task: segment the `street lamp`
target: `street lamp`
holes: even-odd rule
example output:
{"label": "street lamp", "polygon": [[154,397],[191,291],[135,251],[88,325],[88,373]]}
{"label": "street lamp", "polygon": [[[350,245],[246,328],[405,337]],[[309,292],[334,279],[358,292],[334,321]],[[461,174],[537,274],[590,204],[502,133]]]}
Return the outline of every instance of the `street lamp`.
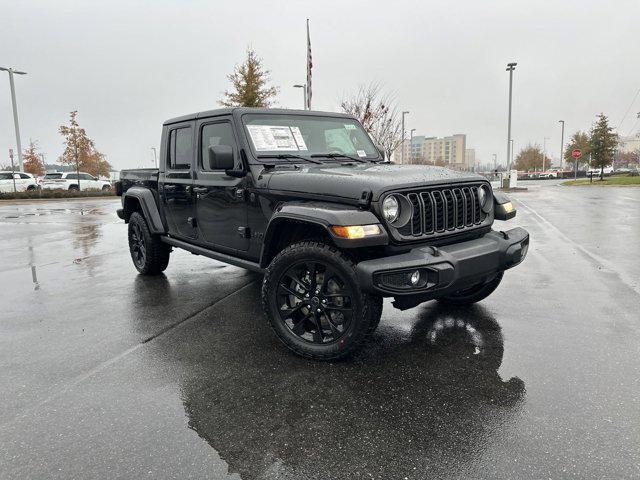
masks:
{"label": "street lamp", "polygon": [[304,104],[303,105],[303,109],[306,110],[307,108],[307,87],[308,86],[304,85],[297,84],[292,87],[297,88],[302,88],[303,90],[303,100]]}
{"label": "street lamp", "polygon": [[16,99],[14,81],[13,76],[14,74],[21,75],[26,75],[26,72],[15,70],[11,68],[0,67],[0,71],[7,71],[9,75],[10,87],[13,111],[14,123],[16,139],[18,157],[19,163],[19,169],[22,173],[24,170],[23,166],[22,151],[20,137],[18,117]]}
{"label": "street lamp", "polygon": [[516,62],[512,62],[507,64],[506,72],[509,71],[509,92],[508,115],[508,131],[507,154],[507,160],[508,164],[507,169],[509,172],[511,168],[511,158],[510,154],[511,142],[511,126],[512,104],[512,86],[513,72],[517,64]]}
{"label": "street lamp", "polygon": [[562,124],[561,137],[560,159],[560,162],[561,160],[560,167],[562,171],[564,168],[563,163],[564,135],[565,122],[566,121],[562,120],[557,121]]}
{"label": "street lamp", "polygon": [[405,137],[405,133],[406,135],[405,128],[405,115],[411,113],[408,111],[402,111],[401,114],[402,120],[401,125],[402,139],[401,160],[401,164],[404,164],[404,157]]}

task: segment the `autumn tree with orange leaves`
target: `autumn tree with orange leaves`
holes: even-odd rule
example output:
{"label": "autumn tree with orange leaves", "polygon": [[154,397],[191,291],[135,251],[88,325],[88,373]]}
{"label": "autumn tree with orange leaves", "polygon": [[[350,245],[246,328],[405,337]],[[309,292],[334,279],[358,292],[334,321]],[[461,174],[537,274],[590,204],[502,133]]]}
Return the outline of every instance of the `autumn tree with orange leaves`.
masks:
{"label": "autumn tree with orange leaves", "polygon": [[31,174],[35,176],[41,176],[45,174],[45,169],[43,161],[38,152],[37,141],[30,140],[29,146],[23,153],[23,161],[24,171]]}
{"label": "autumn tree with orange leaves", "polygon": [[84,128],[80,127],[77,118],[77,111],[71,111],[69,125],[63,125],[59,127],[59,132],[64,138],[65,149],[59,159],[60,163],[75,166],[77,172],[85,172],[95,176],[108,176],[112,166],[105,160],[105,155],[96,150],[94,141],[88,137]]}

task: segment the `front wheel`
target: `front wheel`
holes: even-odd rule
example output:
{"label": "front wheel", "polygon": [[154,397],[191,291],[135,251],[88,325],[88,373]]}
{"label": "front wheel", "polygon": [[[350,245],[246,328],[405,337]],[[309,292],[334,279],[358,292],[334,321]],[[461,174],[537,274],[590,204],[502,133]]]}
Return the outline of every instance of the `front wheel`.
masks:
{"label": "front wheel", "polygon": [[503,272],[500,272],[492,279],[487,282],[483,282],[468,288],[455,292],[452,294],[439,298],[438,301],[445,304],[456,305],[470,305],[484,299],[494,292],[501,282],[503,276]]}
{"label": "front wheel", "polygon": [[262,302],[265,315],[277,336],[289,349],[304,357],[319,360],[334,360],[345,357],[356,350],[370,333],[372,318],[369,309],[371,304],[369,296],[361,291],[356,276],[354,263],[336,248],[321,242],[305,241],[288,246],[276,256],[266,270],[262,288]]}
{"label": "front wheel", "polygon": [[151,234],[145,219],[138,211],[131,214],[128,227],[128,238],[131,257],[138,272],[144,275],[157,275],[164,271],[168,265],[170,255],[171,247],[160,240],[159,236]]}

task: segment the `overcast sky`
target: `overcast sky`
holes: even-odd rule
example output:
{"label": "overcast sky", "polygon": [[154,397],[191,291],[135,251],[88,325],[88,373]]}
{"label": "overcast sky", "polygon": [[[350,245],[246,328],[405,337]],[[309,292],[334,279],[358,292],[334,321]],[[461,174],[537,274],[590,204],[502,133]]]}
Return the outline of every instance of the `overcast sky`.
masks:
{"label": "overcast sky", "polygon": [[[489,162],[494,151],[501,163],[506,157],[508,75],[504,68],[508,61],[518,61],[514,77],[513,136],[517,152],[524,144],[547,141],[548,151],[557,157],[560,145],[559,119],[565,119],[568,133],[589,128],[598,112],[606,113],[616,128],[640,86],[640,1],[476,1],[299,1],[271,2],[263,0],[223,1],[156,0],[152,1],[57,1],[0,0],[0,66],[11,66],[29,73],[15,79],[23,147],[32,139],[37,140],[50,163],[60,155],[62,147],[57,127],[67,121],[69,110],[79,110],[79,121],[115,168],[153,166],[150,147],[159,145],[161,123],[169,117],[214,108],[228,84],[226,76],[243,57],[248,44],[255,49],[271,71],[273,83],[280,88],[277,106],[300,108],[303,94],[291,85],[305,81],[306,50],[305,19],[310,17],[313,60],[313,109],[336,110],[341,97],[364,83],[378,82],[396,94],[400,109],[409,110],[406,129],[430,136],[467,133],[467,148],[475,148],[478,159]],[[0,164],[8,163],[8,148],[16,148],[7,74],[0,71]],[[640,104],[638,97],[618,132],[626,134],[632,130]]]}

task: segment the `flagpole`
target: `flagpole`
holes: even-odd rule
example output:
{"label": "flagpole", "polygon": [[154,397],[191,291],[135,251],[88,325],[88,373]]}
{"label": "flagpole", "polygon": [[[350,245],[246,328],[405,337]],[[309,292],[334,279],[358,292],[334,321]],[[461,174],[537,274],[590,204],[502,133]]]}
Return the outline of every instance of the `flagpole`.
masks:
{"label": "flagpole", "polygon": [[312,60],[311,47],[309,27],[309,19],[307,19],[307,58],[306,68],[307,70],[307,79],[305,91],[305,110],[311,110],[312,90]]}

